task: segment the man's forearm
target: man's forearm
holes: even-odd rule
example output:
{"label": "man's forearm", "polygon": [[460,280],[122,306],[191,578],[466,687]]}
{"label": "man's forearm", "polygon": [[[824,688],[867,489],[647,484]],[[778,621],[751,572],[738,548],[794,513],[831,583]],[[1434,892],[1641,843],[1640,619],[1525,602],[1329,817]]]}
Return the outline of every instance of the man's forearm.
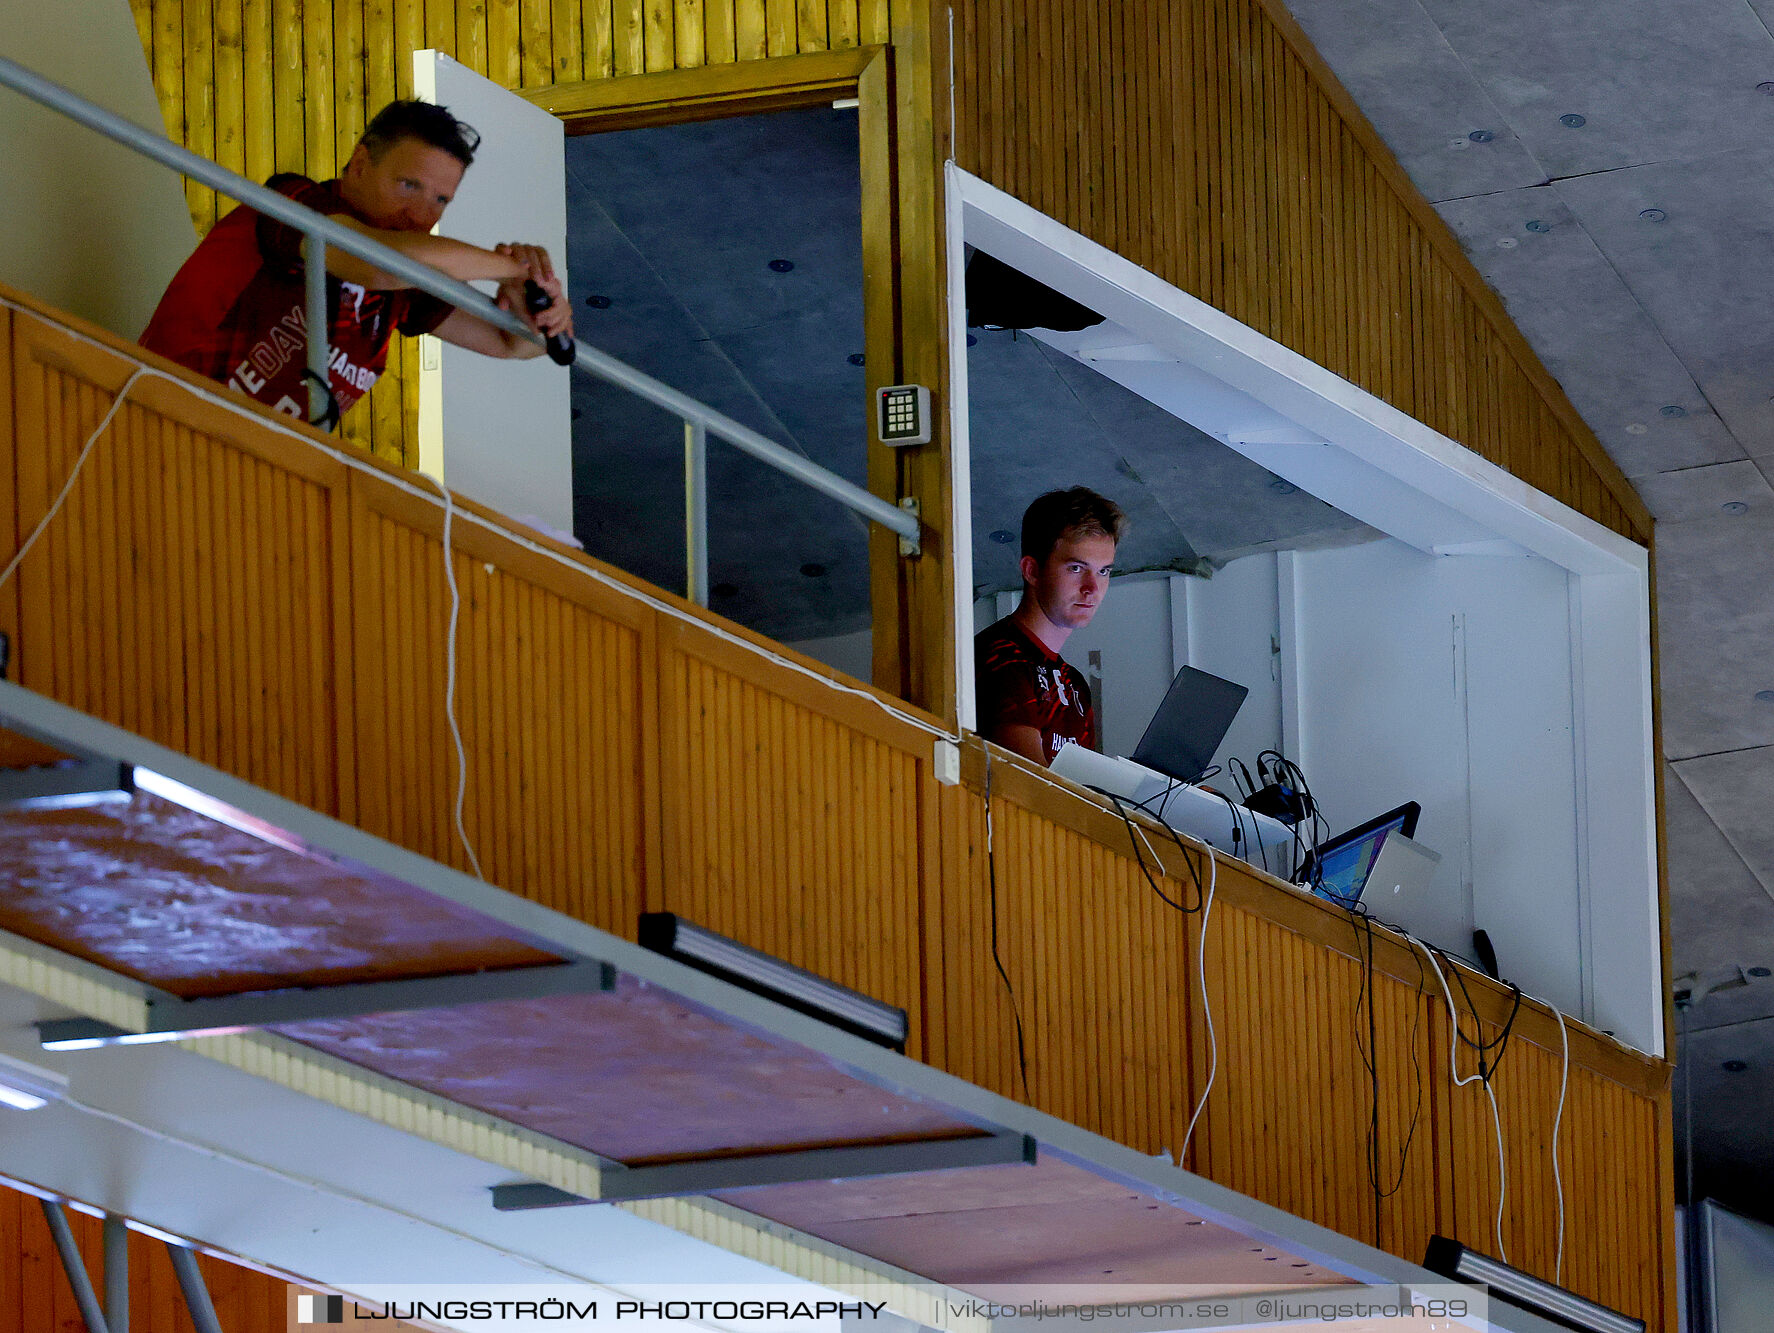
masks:
{"label": "man's forearm", "polygon": [[[484,279],[505,282],[525,276],[526,268],[521,262],[490,249],[483,249],[455,239],[422,232],[389,231],[360,226],[345,218],[337,219],[403,255],[435,269],[453,279],[464,282]],[[409,283],[335,247],[327,247],[327,268],[331,274],[371,290],[389,290],[409,287]]]}

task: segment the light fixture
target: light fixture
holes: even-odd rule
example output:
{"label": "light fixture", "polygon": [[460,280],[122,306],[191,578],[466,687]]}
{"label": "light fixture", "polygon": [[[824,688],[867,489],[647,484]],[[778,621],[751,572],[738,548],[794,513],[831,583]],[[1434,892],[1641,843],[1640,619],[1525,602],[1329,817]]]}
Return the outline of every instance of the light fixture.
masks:
{"label": "light fixture", "polygon": [[907,1041],[908,1023],[906,1011],[883,1003],[695,925],[671,913],[645,913],[640,916],[639,943],[645,947],[796,1010],[903,1053]]}
{"label": "light fixture", "polygon": [[0,1054],[0,1105],[22,1110],[37,1109],[51,1102],[63,1099],[67,1094],[69,1080],[64,1075]]}
{"label": "light fixture", "polygon": [[1458,1242],[1436,1235],[1430,1241],[1423,1266],[1435,1273],[1457,1281],[1486,1287],[1490,1295],[1583,1333],[1645,1333],[1645,1322],[1598,1304],[1468,1248]]}

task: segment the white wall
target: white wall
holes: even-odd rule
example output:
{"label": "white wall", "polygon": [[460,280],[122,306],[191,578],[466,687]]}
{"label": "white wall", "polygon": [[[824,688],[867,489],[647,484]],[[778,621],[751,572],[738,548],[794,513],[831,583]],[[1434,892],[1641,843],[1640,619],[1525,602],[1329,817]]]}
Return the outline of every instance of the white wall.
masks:
{"label": "white wall", "polygon": [[[560,538],[573,530],[569,370],[545,358],[513,361],[486,357],[426,335],[421,341],[419,432],[421,469],[474,499]],[[481,146],[437,232],[487,248],[504,241],[542,244],[555,260],[557,275],[565,282],[566,226],[564,131],[561,121],[441,53],[420,50],[413,55],[415,95],[443,104],[481,133]]]}
{"label": "white wall", "polygon": [[[1072,635],[1063,655],[1087,675],[1099,700],[1107,753],[1130,754],[1177,667],[1189,664],[1244,685],[1251,691],[1215,761],[1234,755],[1254,767],[1259,751],[1280,748],[1305,770],[1333,835],[1410,800],[1424,808],[1416,839],[1443,856],[1426,905],[1401,922],[1455,953],[1470,955],[1473,924],[1489,932],[1505,975],[1574,1014],[1607,1019],[1585,994],[1596,938],[1583,939],[1578,852],[1578,787],[1569,573],[1532,556],[1429,556],[1389,537],[1353,547],[1243,557],[1207,578],[1117,578],[1090,626]],[[1015,608],[1018,595],[1004,592],[975,603],[978,628]]]}
{"label": "white wall", "polygon": [[[1574,1013],[1585,1013],[1579,925],[1577,783],[1573,728],[1572,650],[1567,570],[1535,557],[1429,556],[1391,540],[1282,557],[1283,664],[1297,712],[1288,721],[1289,743],[1334,829],[1340,831],[1410,799],[1424,807],[1416,839],[1442,854],[1433,893],[1443,906],[1466,911],[1491,935],[1503,974]],[[1436,944],[1470,954],[1470,938],[1434,938],[1434,928],[1453,934],[1445,916],[1414,922]]]}
{"label": "white wall", "polygon": [[[132,340],[139,335],[173,274],[195,246],[196,236],[178,176],[8,89],[0,89],[0,281]],[[130,7],[117,0],[0,0],[0,54],[159,135],[166,131]]]}

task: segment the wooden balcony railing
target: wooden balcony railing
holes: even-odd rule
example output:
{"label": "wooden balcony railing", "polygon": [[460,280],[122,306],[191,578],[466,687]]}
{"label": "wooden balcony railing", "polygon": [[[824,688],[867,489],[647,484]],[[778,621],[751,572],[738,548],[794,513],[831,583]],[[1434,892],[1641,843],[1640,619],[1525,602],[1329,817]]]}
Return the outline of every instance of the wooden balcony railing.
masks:
{"label": "wooden balcony railing", "polygon": [[[1447,1005],[1408,947],[1236,862],[1208,863],[1152,839],[1170,898],[1194,899],[1194,874],[1216,885],[1211,913],[1179,914],[1147,885],[1120,817],[998,751],[991,762],[977,738],[966,739],[959,786],[937,780],[937,720],[465,502],[451,514],[449,558],[461,596],[453,693],[467,760],[462,826],[491,882],[630,938],[641,910],[668,910],[910,1011],[912,1056],[1150,1153],[1179,1151],[1209,1071],[1208,1017],[1197,967],[1202,929],[1217,1075],[1184,1164],[1217,1181],[1415,1260],[1434,1231],[1496,1253],[1497,1147],[1484,1087],[1452,1084]],[[436,486],[154,363],[95,446],[63,506],[0,596],[22,684],[436,859],[468,868],[454,816],[459,771],[449,730],[445,509]],[[1674,1308],[1668,1068],[1574,1026],[1558,1146],[1564,1188],[1563,1285],[1664,1327]],[[0,486],[0,550],[11,551],[39,523],[116,394],[143,362],[137,348],[0,292],[0,433],[13,444]],[[1552,1278],[1559,1242],[1550,1148],[1561,1083],[1561,1038],[1548,1010],[1524,1003],[1494,1082],[1507,1171],[1501,1238],[1511,1263]],[[1510,1016],[1508,991],[1470,975],[1465,1031],[1495,1033]]]}

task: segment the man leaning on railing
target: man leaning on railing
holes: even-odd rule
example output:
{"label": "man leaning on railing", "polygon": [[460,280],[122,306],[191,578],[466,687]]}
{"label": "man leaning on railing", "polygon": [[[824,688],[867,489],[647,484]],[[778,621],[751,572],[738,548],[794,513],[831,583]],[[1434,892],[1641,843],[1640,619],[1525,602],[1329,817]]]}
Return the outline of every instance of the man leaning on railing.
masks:
{"label": "man leaning on railing", "polygon": [[[288,172],[270,178],[268,187],[454,279],[498,281],[498,303],[546,335],[571,335],[571,313],[547,252],[538,246],[511,242],[488,250],[431,233],[472,161],[480,136],[441,107],[416,100],[391,102],[370,123],[339,178],[319,183]],[[141,345],[292,416],[307,416],[307,338],[303,265],[306,243],[300,231],[242,205],[220,219],[175,276],[142,336]],[[523,358],[540,355],[543,347],[410,286],[331,245],[326,249],[330,394],[335,419],[368,390],[382,371],[393,334],[431,334],[490,357]],[[533,316],[525,301],[525,280],[534,280],[554,303]]]}

